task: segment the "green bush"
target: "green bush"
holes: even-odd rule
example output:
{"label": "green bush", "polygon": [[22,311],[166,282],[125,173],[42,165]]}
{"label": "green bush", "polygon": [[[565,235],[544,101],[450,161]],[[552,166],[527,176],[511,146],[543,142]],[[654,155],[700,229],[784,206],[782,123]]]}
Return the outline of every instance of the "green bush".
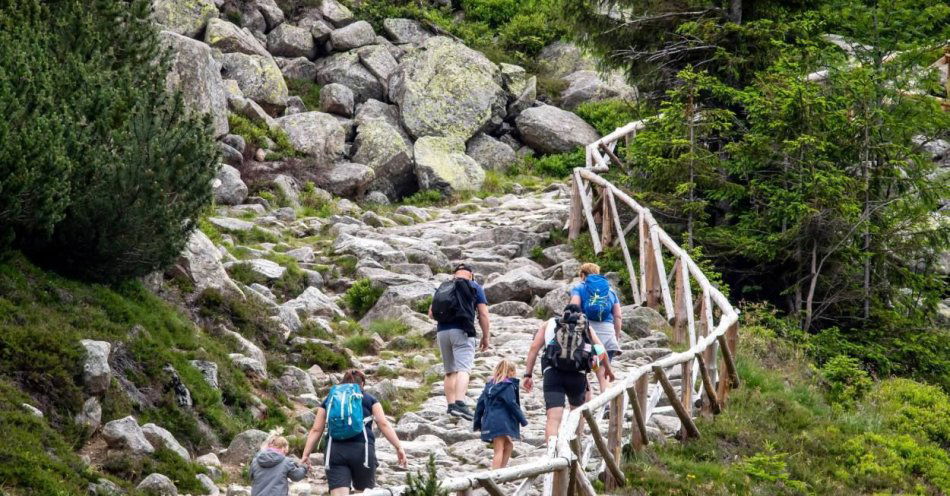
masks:
{"label": "green bush", "polygon": [[830,360],[820,369],[829,398],[833,403],[842,404],[852,404],[862,399],[872,386],[872,382],[867,372],[861,368],[860,362],[856,359],[848,356],[840,355]]}
{"label": "green bush", "polygon": [[367,330],[370,334],[378,334],[383,338],[387,340],[397,336],[402,336],[406,334],[411,330],[408,325],[396,319],[380,319],[370,323]]}
{"label": "green bush", "polygon": [[548,155],[537,157],[532,156],[524,157],[521,163],[516,165],[517,171],[530,171],[538,175],[546,177],[564,178],[571,174],[572,170],[577,167],[583,167],[585,163],[583,148],[577,148],[576,150],[566,153]]}
{"label": "green bush", "polygon": [[428,314],[429,308],[432,302],[432,296],[427,296],[412,303],[412,309],[419,313]]}
{"label": "green bush", "polygon": [[115,475],[121,479],[131,481],[140,481],[150,474],[155,473],[160,473],[169,477],[180,491],[194,492],[200,494],[207,494],[200,482],[196,479],[196,475],[205,471],[203,467],[194,463],[183,460],[178,454],[166,448],[162,447],[157,449],[153,455],[136,457],[118,452],[110,453],[103,462],[103,469]]}
{"label": "green bush", "polygon": [[461,0],[461,6],[466,15],[466,19],[485,22],[493,27],[497,27],[506,23],[519,11],[519,0]]}
{"label": "green bush", "polygon": [[618,128],[638,119],[639,115],[635,103],[621,100],[610,99],[608,100],[585,102],[579,105],[574,112],[597,130],[602,135],[609,134]]}
{"label": "green bush", "polygon": [[351,286],[343,295],[343,300],[352,313],[358,318],[362,317],[374,306],[376,302],[383,293],[383,289],[375,287],[369,279],[360,279]]}
{"label": "green bush", "polygon": [[950,396],[938,387],[906,379],[895,378],[882,381],[869,397],[885,418],[885,424],[903,434],[918,435],[923,434],[932,441],[940,445],[945,449],[950,449]]}
{"label": "green bush", "polygon": [[434,454],[430,454],[426,467],[425,473],[407,473],[406,478],[406,483],[407,489],[403,494],[406,496],[447,496],[448,492],[444,490],[440,489],[440,480],[436,472],[435,459]]}
{"label": "green bush", "polygon": [[351,336],[344,341],[344,347],[351,350],[358,355],[365,355],[370,353],[372,346],[372,338],[370,335],[362,334],[356,334],[358,335]]}
{"label": "green bush", "polygon": [[158,35],[149,17],[149,2],[39,2],[35,0],[16,0],[0,6],[0,72],[6,74],[0,86],[0,106],[7,118],[0,128],[0,182],[3,186],[0,196],[0,238],[8,241],[15,230],[20,246],[45,263],[92,280],[115,281],[147,274],[171,263],[180,253],[199,213],[211,199],[210,182],[216,171],[218,153],[210,128],[210,119],[187,112],[179,96],[167,92],[164,81],[170,62],[161,53]]}
{"label": "green bush", "polygon": [[301,366],[306,369],[315,364],[325,371],[337,372],[345,370],[351,366],[349,359],[343,354],[336,352],[324,345],[317,343],[308,342],[300,346]]}
{"label": "green bush", "polygon": [[441,203],[444,199],[442,193],[437,190],[421,190],[403,199],[402,202],[407,205],[422,206],[432,206]]}
{"label": "green bush", "polygon": [[267,157],[268,160],[277,160],[288,157],[293,157],[298,154],[293,148],[286,133],[279,128],[269,129],[264,125],[259,123],[255,123],[240,115],[229,113],[228,118],[230,129],[230,133],[239,135],[245,138],[246,142],[256,148],[266,148],[268,139],[275,143],[275,148],[272,154]]}
{"label": "green bush", "polygon": [[933,488],[950,488],[950,454],[934,445],[921,443],[910,435],[885,435],[874,433],[866,433],[848,440],[844,447],[845,458],[843,462],[855,484],[859,484],[870,490],[887,490],[912,491],[925,494],[918,482],[925,482]]}
{"label": "green bush", "polygon": [[242,299],[223,294],[218,290],[209,288],[203,291],[196,300],[198,315],[215,323],[232,325],[242,336],[263,344],[268,348],[277,346],[280,342],[280,331],[276,323],[269,318],[269,311],[263,304],[252,298]]}

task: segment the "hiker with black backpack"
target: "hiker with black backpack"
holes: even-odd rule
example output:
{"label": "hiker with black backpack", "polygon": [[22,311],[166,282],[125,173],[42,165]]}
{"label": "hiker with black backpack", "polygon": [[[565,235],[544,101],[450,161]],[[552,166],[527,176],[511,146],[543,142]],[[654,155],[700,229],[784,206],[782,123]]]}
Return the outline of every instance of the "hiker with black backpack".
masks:
{"label": "hiker with black backpack", "polygon": [[477,319],[482,332],[479,349],[484,352],[489,348],[490,324],[486,297],[483,289],[474,279],[474,272],[467,264],[458,264],[453,272],[453,279],[440,285],[433,296],[428,315],[437,321],[437,339],[443,361],[445,378],[444,385],[448,414],[471,421],[474,415],[464,400],[467,395],[470,373],[474,365],[477,332],[473,323]]}
{"label": "hiker with black backpack", "polygon": [[406,468],[407,459],[397,435],[385,415],[384,409],[377,399],[364,391],[365,375],[360,371],[352,369],[345,373],[340,383],[331,387],[327,397],[317,409],[316,418],[307,438],[302,458],[308,467],[311,463],[309,457],[327,427],[328,433],[325,455],[326,476],[331,496],[344,496],[350,493],[351,488],[359,492],[374,487],[377,464],[375,452],[375,437],[372,426],[373,420],[379,426],[379,430],[396,450],[398,464]]}
{"label": "hiker with black backpack", "polygon": [[[619,342],[622,328],[621,307],[616,292],[612,289],[608,280],[600,274],[600,267],[593,263],[583,263],[579,270],[579,276],[582,281],[571,289],[571,303],[580,306],[591,328],[603,344],[607,352],[608,362],[621,353]],[[600,393],[610,387],[610,381],[605,376],[605,369],[598,369],[596,372]]]}
{"label": "hiker with black backpack", "polygon": [[542,323],[533,340],[527,358],[523,384],[524,389],[529,393],[533,387],[533,370],[538,354],[543,351],[541,362],[546,419],[545,438],[549,439],[557,434],[565,406],[565,398],[572,409],[582,405],[587,399],[589,388],[587,373],[603,368],[605,377],[611,380],[615,378],[604,347],[596,333],[592,332],[579,305],[570,304],[565,307],[562,315]]}

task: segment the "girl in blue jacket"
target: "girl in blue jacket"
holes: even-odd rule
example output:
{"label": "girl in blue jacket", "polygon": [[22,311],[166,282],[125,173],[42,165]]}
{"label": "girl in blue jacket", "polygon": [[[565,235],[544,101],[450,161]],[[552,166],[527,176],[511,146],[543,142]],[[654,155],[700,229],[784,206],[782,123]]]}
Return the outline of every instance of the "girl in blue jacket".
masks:
{"label": "girl in blue jacket", "polygon": [[506,467],[511,457],[514,439],[520,439],[520,427],[529,424],[520,406],[519,383],[515,364],[509,360],[503,359],[495,367],[492,378],[487,382],[477,404],[474,416],[474,430],[481,431],[481,441],[493,442],[494,452],[491,469],[496,469]]}

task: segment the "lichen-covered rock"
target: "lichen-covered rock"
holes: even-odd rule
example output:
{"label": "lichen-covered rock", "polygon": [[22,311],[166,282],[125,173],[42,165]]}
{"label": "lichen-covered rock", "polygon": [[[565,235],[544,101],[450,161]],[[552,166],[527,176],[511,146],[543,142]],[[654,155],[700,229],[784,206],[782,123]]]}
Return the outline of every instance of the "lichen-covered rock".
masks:
{"label": "lichen-covered rock", "polygon": [[97,395],[105,393],[108,389],[112,377],[109,362],[110,353],[112,348],[110,342],[82,339],[81,344],[85,350],[85,359],[83,367],[83,381],[88,391],[92,394]]}
{"label": "lichen-covered rock", "polygon": [[226,53],[221,55],[224,78],[236,80],[244,96],[266,106],[277,107],[284,107],[288,96],[288,89],[282,73],[272,57],[239,53]]}
{"label": "lichen-covered rock", "polygon": [[218,364],[212,361],[198,360],[193,360],[189,362],[201,373],[204,380],[214,389],[219,389],[218,376]]}
{"label": "lichen-covered rock", "polygon": [[285,303],[281,306],[292,309],[305,318],[313,317],[317,316],[331,318],[343,317],[344,313],[334,301],[331,297],[327,295],[315,287],[309,287],[296,298]]}
{"label": "lichen-covered rock", "polygon": [[213,59],[211,50],[206,44],[165,30],[161,35],[162,43],[171,49],[172,53],[171,67],[166,77],[166,87],[173,91],[181,91],[184,103],[196,112],[210,114],[215,138],[227,134],[229,127],[227,117],[227,97],[223,80],[220,71],[220,64]]}
{"label": "lichen-covered rock", "polygon": [[584,53],[582,49],[572,42],[557,41],[542,49],[537,58],[539,64],[541,68],[542,73],[550,77],[559,78],[580,70],[596,70],[595,64],[591,57]]}
{"label": "lichen-covered rock", "polygon": [[296,396],[304,394],[316,394],[312,380],[307,372],[299,368],[291,366],[286,366],[279,380],[280,387],[287,395]]}
{"label": "lichen-covered rock", "polygon": [[360,48],[357,52],[362,63],[366,68],[382,82],[386,83],[398,64],[396,60],[388,49],[379,45],[368,45]]}
{"label": "lichen-covered rock", "polygon": [[154,20],[168,30],[194,39],[204,30],[208,20],[218,15],[218,9],[211,0],[152,0]]}
{"label": "lichen-covered rock", "polygon": [[422,48],[404,57],[389,80],[389,98],[400,107],[401,122],[413,137],[436,136],[452,136],[465,141],[492,122],[493,117],[499,118],[505,115],[506,94],[502,86],[498,67],[480,53],[446,37],[433,37],[426,41]]}
{"label": "lichen-covered rock", "polygon": [[488,283],[484,288],[485,294],[490,302],[498,302],[512,300],[516,301],[529,302],[534,296],[543,297],[549,292],[560,287],[560,283],[542,279],[524,269],[518,269],[508,272]]}
{"label": "lichen-covered rock", "polygon": [[275,119],[277,124],[288,136],[290,142],[295,150],[315,158],[318,164],[330,164],[342,156],[345,142],[345,131],[332,115],[320,112],[304,112]]}
{"label": "lichen-covered rock", "polygon": [[427,136],[418,139],[414,145],[414,153],[416,165],[416,176],[421,189],[436,189],[446,194],[451,194],[457,191],[476,191],[480,189],[485,177],[484,169],[472,158],[465,154],[463,140],[455,137],[441,137]]}
{"label": "lichen-covered rock", "polygon": [[141,427],[146,439],[155,447],[163,447],[172,451],[186,461],[190,460],[190,456],[188,452],[175,438],[169,431],[153,423],[148,423]]}
{"label": "lichen-covered rock", "polygon": [[354,111],[354,92],[345,86],[337,83],[332,83],[321,88],[320,93],[320,110],[324,112],[336,114],[344,116],[352,116]]}
{"label": "lichen-covered rock", "polygon": [[351,23],[354,21],[354,17],[351,11],[346,7],[336,0],[323,0],[320,5],[319,10],[321,16],[337,27],[341,27]]}
{"label": "lichen-covered rock", "polygon": [[277,57],[275,60],[280,68],[285,79],[293,79],[313,82],[316,78],[317,71],[316,64],[304,57],[289,58]]}
{"label": "lichen-covered rock", "polygon": [[569,152],[580,146],[584,146],[600,138],[596,130],[582,119],[571,112],[547,105],[530,108],[521,113],[516,120],[516,124],[524,142],[534,150],[544,153],[556,153]]}
{"label": "lichen-covered rock", "polygon": [[397,108],[371,99],[361,106],[356,118],[357,130],[353,152],[353,160],[373,168],[375,177],[374,181],[368,185],[369,189],[381,192],[391,199],[398,199],[413,193],[418,189],[417,181],[413,170],[413,155],[412,144],[399,125]]}
{"label": "lichen-covered rock", "polygon": [[287,101],[287,105],[284,110],[284,116],[302,113],[308,111],[305,104],[302,99],[298,96],[290,96]]}
{"label": "lichen-covered rock", "polygon": [[357,21],[335,30],[330,33],[330,41],[335,51],[345,51],[350,50],[375,43],[376,35],[371,25],[365,21]]}
{"label": "lichen-covered rock", "polygon": [[333,164],[328,167],[322,167],[317,170],[316,181],[318,186],[335,195],[345,197],[359,197],[365,190],[367,186],[375,177],[373,169],[365,165],[351,162],[341,162]]}
{"label": "lichen-covered rock", "polygon": [[482,133],[472,138],[468,143],[466,149],[466,154],[473,158],[486,170],[504,171],[517,160],[516,152],[508,145],[486,134]]}
{"label": "lichen-covered rock", "polygon": [[241,178],[240,172],[235,168],[229,165],[222,164],[213,183],[213,192],[216,203],[227,205],[237,205],[242,203],[247,198],[248,192],[248,188]]}
{"label": "lichen-covered rock", "polygon": [[110,448],[126,451],[133,455],[153,454],[154,448],[146,438],[141,428],[134,417],[128,416],[121,419],[114,420],[106,423],[102,430],[102,437]]}
{"label": "lichen-covered rock", "polygon": [[309,29],[298,27],[285,23],[279,25],[267,35],[267,46],[268,50],[272,55],[292,58],[297,57],[304,57],[312,60],[316,55],[316,46],[312,35]]}
{"label": "lichen-covered rock", "polygon": [[530,76],[526,81],[524,89],[508,105],[507,110],[509,118],[515,118],[520,115],[523,111],[531,107],[537,100],[537,76]]}
{"label": "lichen-covered rock", "polygon": [[82,426],[87,434],[91,434],[98,430],[101,425],[102,410],[101,405],[97,397],[94,396],[87,399],[84,403],[80,412],[75,415],[74,419],[77,425]]}
{"label": "lichen-covered rock", "polygon": [[177,496],[178,492],[176,487],[172,480],[163,474],[156,473],[152,473],[140,482],[136,489],[147,496]]}
{"label": "lichen-covered rock", "polygon": [[327,57],[317,60],[317,83],[324,85],[339,83],[353,90],[358,104],[370,99],[383,100],[384,86],[367,68],[360,63],[360,58],[356,51],[336,53]]}
{"label": "lichen-covered rock", "polygon": [[401,18],[388,18],[383,20],[383,27],[390,40],[398,44],[411,44],[420,45],[433,36],[419,21]]}
{"label": "lichen-covered rock", "polygon": [[611,71],[604,80],[598,72],[589,70],[583,70],[572,73],[562,79],[568,83],[568,87],[563,90],[560,96],[561,107],[572,110],[582,103],[592,101],[598,101],[608,99],[618,99],[632,101],[636,99],[637,93],[635,89],[628,84],[621,73]]}
{"label": "lichen-covered rock", "polygon": [[204,39],[207,44],[212,47],[220,50],[224,53],[230,53],[234,52],[243,53],[251,55],[269,56],[267,50],[253,35],[250,31],[245,28],[241,28],[225,20],[217,18],[213,18],[209,20]]}
{"label": "lichen-covered rock", "polygon": [[406,254],[383,241],[358,237],[343,233],[337,237],[332,246],[333,252],[337,254],[350,254],[355,256],[360,259],[367,259],[374,260],[380,263],[404,263],[408,262]]}
{"label": "lichen-covered rock", "polygon": [[512,97],[517,97],[526,89],[528,81],[528,76],[526,71],[523,67],[513,64],[501,63],[499,65],[504,85]]}
{"label": "lichen-covered rock", "polygon": [[233,353],[229,355],[229,357],[234,365],[244,373],[249,378],[258,380],[262,380],[267,378],[266,366],[258,360],[238,353]]}
{"label": "lichen-covered rock", "polygon": [[202,231],[196,229],[191,235],[176,265],[176,269],[189,278],[195,287],[195,292],[199,294],[206,289],[215,289],[226,295],[243,298],[243,294],[239,287],[230,279],[221,262],[222,254]]}
{"label": "lichen-covered rock", "polygon": [[661,331],[670,330],[670,325],[660,313],[651,308],[632,305],[621,306],[622,316],[622,330],[627,334],[634,338],[642,338],[650,336],[653,331]]}
{"label": "lichen-covered rock", "polygon": [[277,4],[275,0],[253,0],[254,4],[265,19],[269,31],[277,28],[283,23],[285,18],[282,9]]}

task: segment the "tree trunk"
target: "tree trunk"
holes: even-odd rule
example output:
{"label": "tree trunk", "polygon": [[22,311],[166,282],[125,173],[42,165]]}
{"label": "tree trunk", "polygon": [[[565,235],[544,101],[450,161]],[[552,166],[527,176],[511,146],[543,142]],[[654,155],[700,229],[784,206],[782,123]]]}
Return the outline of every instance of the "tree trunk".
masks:
{"label": "tree trunk", "polygon": [[741,24],[742,18],[742,0],[731,0],[730,5],[730,11],[729,13],[730,21],[737,24]]}
{"label": "tree trunk", "polygon": [[803,329],[807,331],[811,327],[813,316],[813,301],[818,279],[817,262],[817,240],[813,240],[811,254],[810,279],[809,288],[806,299],[805,306],[805,323]]}

